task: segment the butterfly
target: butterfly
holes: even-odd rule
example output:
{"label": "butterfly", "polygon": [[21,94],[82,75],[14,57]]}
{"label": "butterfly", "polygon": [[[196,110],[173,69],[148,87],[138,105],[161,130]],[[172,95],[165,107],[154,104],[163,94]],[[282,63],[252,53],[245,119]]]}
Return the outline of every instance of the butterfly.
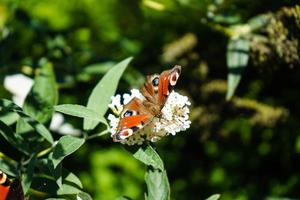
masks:
{"label": "butterfly", "polygon": [[8,179],[7,175],[4,172],[0,171],[0,200],[23,200],[25,199],[24,195],[20,181],[16,179],[12,181]]}
{"label": "butterfly", "polygon": [[140,130],[146,125],[152,121],[154,117],[160,117],[162,108],[163,108],[168,97],[171,92],[176,84],[181,72],[181,66],[177,65],[172,68],[172,69],[164,71],[160,74],[155,74],[147,76],[146,81],[140,91],[145,99],[142,99],[135,97],[124,106],[122,111],[120,115],[120,118],[116,133],[113,135],[113,139],[115,142],[119,142],[129,137],[135,133]]}

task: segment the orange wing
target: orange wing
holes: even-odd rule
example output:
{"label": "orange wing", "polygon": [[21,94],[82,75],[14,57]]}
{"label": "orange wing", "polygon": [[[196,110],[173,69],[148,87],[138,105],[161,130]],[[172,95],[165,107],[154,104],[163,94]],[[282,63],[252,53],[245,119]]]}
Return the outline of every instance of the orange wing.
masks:
{"label": "orange wing", "polygon": [[6,174],[1,171],[0,172],[0,200],[6,200],[6,198],[8,194],[10,187],[10,183],[8,179]]}
{"label": "orange wing", "polygon": [[15,179],[15,180],[11,182],[7,177],[7,176],[4,172],[0,171],[0,200],[23,200],[25,199],[21,184],[18,180]]}
{"label": "orange wing", "polygon": [[125,104],[123,111],[122,110],[120,121],[118,126],[117,131],[113,136],[114,141],[120,141],[125,139],[130,136],[135,132],[140,129],[153,118],[153,114],[152,116],[147,110],[143,104],[143,101],[137,98],[133,98],[126,106]]}

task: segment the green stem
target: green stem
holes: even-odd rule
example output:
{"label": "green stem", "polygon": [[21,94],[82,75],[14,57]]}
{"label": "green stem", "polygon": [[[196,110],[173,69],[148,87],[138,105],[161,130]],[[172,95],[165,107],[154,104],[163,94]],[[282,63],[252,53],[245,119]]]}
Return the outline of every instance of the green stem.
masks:
{"label": "green stem", "polygon": [[50,147],[48,148],[44,150],[43,150],[37,154],[37,158],[38,158],[42,157],[46,155],[52,151],[53,147]]}
{"label": "green stem", "polygon": [[88,140],[98,137],[105,135],[105,134],[109,133],[109,130],[105,130],[97,134],[92,135],[87,137],[86,140]]}

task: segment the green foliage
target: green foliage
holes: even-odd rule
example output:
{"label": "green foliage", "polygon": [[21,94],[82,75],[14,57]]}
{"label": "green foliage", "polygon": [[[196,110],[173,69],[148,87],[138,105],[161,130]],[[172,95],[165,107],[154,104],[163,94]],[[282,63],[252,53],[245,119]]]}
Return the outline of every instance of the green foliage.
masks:
{"label": "green foliage", "polygon": [[161,159],[155,150],[149,145],[147,145],[147,146],[139,148],[134,154],[133,156],[148,166],[148,167],[147,171],[145,175],[145,179],[147,186],[147,192],[146,199],[149,200],[154,200],[158,199],[163,200],[169,200],[170,198],[170,189],[166,171],[164,168],[163,163]]}
{"label": "green foliage", "polygon": [[[38,199],[145,199],[225,199],[297,199],[300,195],[299,191],[300,113],[299,101],[300,9],[297,1],[275,0],[271,2],[246,0],[238,1],[154,0],[132,1],[104,0],[100,2],[95,0],[62,1],[58,0],[47,1],[25,0],[19,1],[5,0],[0,2],[0,79],[2,83],[0,87],[0,167],[11,179],[19,179],[28,199]],[[192,103],[191,116],[191,128],[175,137],[170,136],[158,143],[156,147],[146,146],[122,149],[120,145],[113,145],[106,119],[111,95],[127,92],[132,88],[138,88],[144,83],[147,74],[158,73],[176,64],[182,65],[182,73],[176,87],[180,93],[187,95]],[[28,95],[24,83],[9,83],[12,76],[18,74],[33,79],[34,83]],[[62,113],[64,119],[53,125]],[[26,97],[24,104],[15,103]]]}
{"label": "green foliage", "polygon": [[[50,65],[46,63],[41,65],[40,75],[36,76],[34,85],[28,95],[24,104],[24,110],[9,100],[3,99],[0,100],[0,107],[2,112],[12,112],[17,113],[20,117],[17,126],[17,133],[14,133],[12,129],[4,122],[0,120],[0,126],[1,134],[5,140],[18,150],[25,154],[26,162],[21,162],[19,167],[26,168],[25,172],[21,174],[17,173],[18,169],[14,169],[5,159],[6,157],[1,158],[2,163],[0,169],[8,174],[21,179],[24,193],[28,194],[30,188],[40,192],[48,192],[42,196],[50,196],[55,195],[59,196],[72,195],[77,195],[78,198],[85,199],[91,199],[90,196],[82,191],[82,185],[79,179],[72,173],[68,172],[62,166],[62,162],[64,158],[72,154],[80,148],[85,143],[85,139],[68,135],[60,137],[55,143],[50,131],[41,123],[46,123],[52,115],[54,109],[60,112],[95,122],[101,122],[107,126],[107,122],[103,116],[88,108],[80,105],[67,104],[55,106],[57,100],[57,96],[56,84],[53,78],[54,74]],[[107,87],[104,91],[109,94],[113,94],[115,92],[118,82],[130,59],[128,59],[113,67],[103,78],[100,82],[100,86],[96,86],[94,97],[89,99],[98,98],[101,93],[101,87]],[[34,132],[38,133],[49,142],[53,145],[39,152],[34,152],[33,149],[29,149],[28,142],[28,137],[24,131],[28,123]],[[58,187],[53,185],[53,191],[39,191],[39,189],[31,186],[32,182],[35,182],[35,168],[42,168],[43,177],[47,179],[49,175],[53,177]],[[39,148],[43,147],[43,140],[40,138],[35,141],[40,145],[34,144]],[[99,100],[105,101],[101,105],[107,106],[108,97]],[[46,106],[46,109],[40,109],[35,104]],[[118,74],[117,78],[113,78],[112,74]],[[44,94],[46,91],[52,93],[49,95]],[[35,94],[42,94],[38,99]],[[48,159],[42,158],[48,154]],[[35,193],[29,193],[30,196]]]}
{"label": "green foliage", "polygon": [[71,136],[62,136],[58,141],[53,150],[53,153],[51,158],[54,168],[58,167],[57,166],[64,158],[65,157],[73,153],[84,143],[84,139],[78,138]]}
{"label": "green foliage", "polygon": [[162,171],[158,169],[148,169],[146,174],[145,175],[145,179],[147,186],[147,194],[146,199],[149,200],[157,200],[155,199],[164,200],[169,200],[170,198],[170,190],[168,181],[166,171]]}
{"label": "green foliage", "polygon": [[44,57],[39,63],[40,68],[37,70],[32,88],[26,98],[23,107],[24,112],[37,120],[42,123],[44,123],[50,120],[53,114],[53,106],[57,104],[58,98],[58,90],[54,73],[52,63],[48,62]]}
{"label": "green foliage", "polygon": [[[104,116],[108,108],[108,104],[110,103],[110,99],[114,94],[117,88],[118,83],[122,75],[132,58],[127,58],[127,59],[117,64],[105,74],[105,75],[99,82],[95,87],[92,92],[88,99],[87,108],[94,110],[99,116]],[[85,117],[84,122],[84,129],[87,130],[94,129],[97,124],[98,123],[93,120]],[[99,103],[99,100],[101,100],[101,103]]]}
{"label": "green foliage", "polygon": [[164,169],[163,163],[161,159],[154,149],[151,146],[147,145],[149,146],[139,148],[133,155],[134,157],[142,162],[147,165],[160,170],[163,171]]}
{"label": "green foliage", "polygon": [[226,97],[227,100],[231,99],[240,81],[243,72],[245,67],[247,66],[249,57],[249,53],[250,45],[248,40],[246,39],[238,38],[240,39],[233,39],[228,43],[227,52],[227,56],[228,76],[228,89]]}
{"label": "green foliage", "polygon": [[218,200],[219,199],[221,195],[219,194],[215,194],[211,196],[206,199],[207,200]]}
{"label": "green foliage", "polygon": [[73,116],[78,117],[89,119],[95,121],[97,121],[107,125],[106,119],[102,116],[99,115],[94,111],[84,106],[78,105],[66,104],[62,104],[64,105],[60,105],[54,106],[55,110],[62,113]]}

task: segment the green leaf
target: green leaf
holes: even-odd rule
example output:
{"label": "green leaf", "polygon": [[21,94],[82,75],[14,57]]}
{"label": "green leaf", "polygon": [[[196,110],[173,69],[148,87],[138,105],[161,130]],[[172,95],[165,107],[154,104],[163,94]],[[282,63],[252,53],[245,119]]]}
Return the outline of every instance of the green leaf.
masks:
{"label": "green leaf", "polygon": [[237,39],[231,39],[228,44],[227,49],[227,65],[228,69],[227,86],[227,91],[226,98],[227,100],[231,99],[241,79],[242,74],[248,63],[249,55],[250,43],[247,39],[239,38]]}
{"label": "green leaf", "polygon": [[86,200],[93,200],[91,196],[87,193],[83,192],[79,192],[81,193],[77,194],[77,199]]}
{"label": "green leaf", "polygon": [[52,144],[53,144],[53,139],[51,134],[45,126],[25,113],[24,113],[22,109],[11,101],[6,99],[0,99],[0,107],[1,109],[11,111],[16,113],[27,123],[38,133],[43,137],[49,142]]}
{"label": "green leaf", "polygon": [[95,138],[100,137],[109,133],[110,132],[108,128],[107,130],[104,130],[98,133],[88,136],[87,140],[88,139],[92,139]]}
{"label": "green leaf", "polygon": [[258,15],[250,19],[247,23],[250,27],[252,31],[255,31],[262,28],[263,27],[267,24],[269,23],[270,19],[270,15],[266,14],[261,14],[263,15]]}
{"label": "green leaf", "polygon": [[145,179],[147,186],[147,200],[169,200],[170,198],[170,189],[168,180],[167,175],[165,170],[163,171],[161,171],[157,169],[151,169],[149,168],[146,173],[145,175]]}
{"label": "green leaf", "polygon": [[[50,177],[44,174],[40,174],[40,173],[34,176],[31,186],[31,190],[32,189],[39,192],[40,193],[44,193],[49,194],[44,197],[48,197],[49,195],[53,196],[55,195],[56,197],[56,193],[58,189],[58,188],[57,184],[55,182],[52,177]],[[43,198],[38,198],[41,199],[45,199]]]}
{"label": "green leaf", "polygon": [[82,189],[83,187],[83,186],[80,180],[74,173],[70,172],[66,171],[68,170],[63,169],[63,174],[65,177],[64,176],[64,181],[67,181],[72,183],[76,185]]}
{"label": "green leaf", "polygon": [[102,116],[101,116],[94,111],[86,107],[81,105],[71,104],[61,104],[63,105],[58,105],[54,107],[56,111],[69,115],[79,117],[88,119],[103,123],[104,124],[107,126],[108,126],[106,119]]}
{"label": "green leaf", "polygon": [[212,195],[205,200],[218,200],[219,199],[221,195],[219,194],[216,194]]}
{"label": "green leaf", "polygon": [[3,159],[4,158],[0,158],[0,170],[7,174],[8,175],[13,177],[17,177],[19,176],[19,172],[17,168],[17,166],[12,163],[8,161]]}
{"label": "green leaf", "polygon": [[50,172],[55,180],[56,184],[60,187],[62,186],[62,164],[60,163],[56,166],[54,168],[53,159],[53,153],[50,153],[47,161],[48,169],[49,167]]}
{"label": "green leaf", "polygon": [[54,168],[67,156],[71,154],[81,147],[85,141],[85,140],[81,138],[77,138],[69,135],[65,136],[62,136],[54,148],[52,157],[52,161]]}
{"label": "green leaf", "polygon": [[49,143],[53,144],[53,138],[51,134],[47,128],[45,126],[34,119],[32,118],[28,115],[23,112],[17,112],[22,119],[23,120],[27,123],[39,134],[46,139]]}
{"label": "green leaf", "polygon": [[[104,116],[108,108],[108,104],[110,103],[111,98],[114,94],[117,88],[120,79],[127,66],[131,60],[133,58],[127,58],[116,65],[108,71],[95,87],[92,92],[88,100],[87,107],[88,108],[95,111],[99,116]],[[97,121],[86,118],[84,120],[84,128],[85,130],[89,130],[93,129],[97,126],[98,122]]]}
{"label": "green leaf", "polygon": [[26,194],[28,191],[30,187],[32,180],[34,172],[35,165],[36,161],[36,157],[37,156],[33,155],[30,160],[26,171],[25,174],[22,175],[22,182],[21,182],[24,194]]}
{"label": "green leaf", "polygon": [[20,135],[14,133],[12,129],[4,123],[1,120],[0,123],[0,133],[13,147],[17,149],[21,152],[27,155],[30,155],[30,150],[28,145],[23,139]]}
{"label": "green leaf", "polygon": [[137,159],[144,163],[145,164],[149,166],[151,166],[162,171],[164,170],[164,167],[163,162],[160,157],[154,149],[149,145],[145,146],[147,147],[140,147],[137,152],[136,152],[132,155]]}
{"label": "green leaf", "polygon": [[55,75],[53,69],[52,63],[48,62],[46,58],[41,59],[39,64],[41,68],[38,68],[35,76],[34,83],[30,91],[25,100],[23,107],[24,112],[35,119],[41,123],[44,123],[51,119],[53,112],[53,106],[57,104],[58,98],[58,89],[56,83]]}
{"label": "green leaf", "polygon": [[12,112],[5,112],[1,111],[0,114],[0,121],[2,121],[9,126],[13,124],[17,121],[19,117],[16,113]]}
{"label": "green leaf", "polygon": [[81,190],[76,187],[75,187],[71,185],[66,184],[62,184],[62,186],[58,189],[57,194],[60,195],[64,195],[77,194],[81,192]]}
{"label": "green leaf", "polygon": [[103,74],[110,70],[115,64],[115,62],[114,62],[108,61],[110,62],[98,63],[92,64],[85,67],[84,66],[83,73],[94,74]]}

